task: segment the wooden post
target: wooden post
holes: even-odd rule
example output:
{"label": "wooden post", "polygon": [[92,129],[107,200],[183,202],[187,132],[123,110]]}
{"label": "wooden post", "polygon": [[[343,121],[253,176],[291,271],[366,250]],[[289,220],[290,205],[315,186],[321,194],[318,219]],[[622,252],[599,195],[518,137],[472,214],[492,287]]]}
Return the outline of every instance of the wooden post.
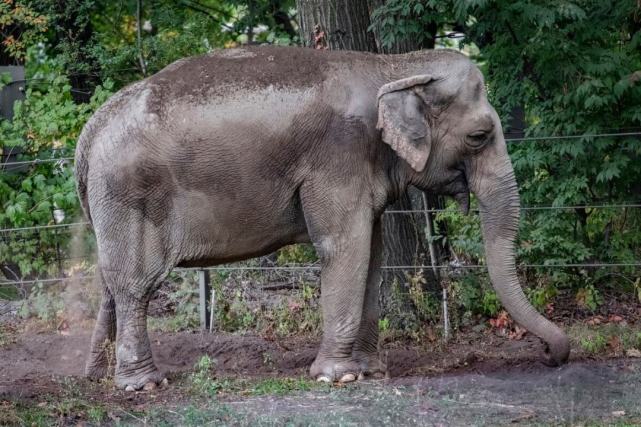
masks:
{"label": "wooden post", "polygon": [[198,270],[199,292],[199,308],[201,331],[205,332],[209,329],[210,321],[210,314],[208,309],[207,304],[210,299],[211,292],[210,279],[210,274],[208,270]]}

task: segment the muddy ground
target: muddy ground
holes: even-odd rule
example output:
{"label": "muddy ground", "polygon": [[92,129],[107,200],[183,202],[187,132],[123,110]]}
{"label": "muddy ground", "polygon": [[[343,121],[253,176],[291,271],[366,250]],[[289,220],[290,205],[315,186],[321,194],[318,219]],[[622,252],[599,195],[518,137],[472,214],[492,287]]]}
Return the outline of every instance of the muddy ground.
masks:
{"label": "muddy ground", "polygon": [[[392,341],[385,344],[383,353],[390,369],[391,379],[366,381],[346,386],[321,386],[304,379],[317,349],[317,341],[312,338],[281,339],[223,334],[167,333],[151,335],[156,362],[168,375],[170,386],[151,392],[127,393],[114,390],[111,381],[96,384],[81,378],[91,333],[82,331],[67,335],[49,332],[40,333],[32,331],[16,335],[14,342],[0,349],[0,423],[32,425],[84,425],[88,424],[121,425],[401,425],[603,425],[641,425],[641,358],[591,359],[577,352],[569,364],[559,368],[548,368],[540,362],[541,342],[528,336],[521,340],[511,340],[491,334],[461,334],[451,344],[427,343],[420,345]],[[205,354],[213,360],[211,393],[205,395],[193,391],[193,366]]]}

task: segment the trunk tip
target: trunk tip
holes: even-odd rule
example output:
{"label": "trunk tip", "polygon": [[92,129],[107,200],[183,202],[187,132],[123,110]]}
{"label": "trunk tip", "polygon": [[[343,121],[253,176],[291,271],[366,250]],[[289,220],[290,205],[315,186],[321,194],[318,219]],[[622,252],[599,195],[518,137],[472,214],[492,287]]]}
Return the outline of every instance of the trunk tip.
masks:
{"label": "trunk tip", "polygon": [[547,343],[545,353],[546,353],[544,362],[547,366],[556,367],[560,366],[564,364],[568,361],[570,353],[570,345],[569,338],[563,332],[562,335],[552,341]]}

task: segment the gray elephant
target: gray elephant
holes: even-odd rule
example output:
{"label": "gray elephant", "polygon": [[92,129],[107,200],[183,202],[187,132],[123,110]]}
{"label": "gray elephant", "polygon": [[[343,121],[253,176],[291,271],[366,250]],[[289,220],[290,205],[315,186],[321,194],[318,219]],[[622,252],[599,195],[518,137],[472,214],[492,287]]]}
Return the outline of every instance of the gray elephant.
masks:
{"label": "gray elephant", "polygon": [[153,387],[164,378],[154,365],[146,325],[147,308],[151,295],[174,266],[209,266],[266,254],[290,243],[313,242],[321,261],[322,343],[309,373],[318,380],[349,382],[361,376],[383,374],[387,369],[378,357],[378,291],[381,256],[381,214],[409,185],[454,197],[466,211],[471,190],[479,200],[489,275],[502,303],[515,320],[547,343],[550,361],[561,364],[569,357],[569,338],[529,304],[517,280],[514,243],[519,219],[519,196],[498,116],[487,100],[482,74],[463,54],[439,49],[403,55],[383,55],[278,47],[255,47],[218,51],[207,55],[178,61],[153,76],[122,89],[94,114],[83,130],[76,149],[77,190],[84,210],[96,234],[103,294],[86,373],[93,378],[106,374],[105,341],[116,341],[116,386],[130,390]]}

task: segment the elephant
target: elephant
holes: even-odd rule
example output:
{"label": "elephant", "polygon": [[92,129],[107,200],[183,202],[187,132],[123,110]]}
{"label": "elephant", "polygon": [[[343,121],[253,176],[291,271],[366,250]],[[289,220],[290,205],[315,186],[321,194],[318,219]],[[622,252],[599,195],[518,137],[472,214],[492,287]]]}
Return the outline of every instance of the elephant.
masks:
{"label": "elephant", "polygon": [[115,342],[115,385],[128,391],[153,388],[165,378],[154,364],[145,320],[151,295],[174,267],[205,267],[265,255],[287,244],[312,242],[321,262],[322,339],[309,375],[318,380],[348,382],[364,377],[385,375],[386,367],[378,357],[378,292],[381,262],[381,214],[410,186],[455,198],[463,211],[469,211],[470,191],[478,199],[487,267],[498,297],[513,319],[545,342],[548,362],[559,365],[569,359],[568,335],[533,308],[520,287],[515,264],[515,245],[520,209],[518,189],[498,115],[488,101],[482,72],[463,54],[449,50],[431,50],[395,55],[268,46],[247,46],[179,60],[154,75],[121,89],[96,111],[84,127],[77,141],[75,171],[79,199],[96,236],[102,297],[85,372],[90,378],[106,375],[106,341]]}

